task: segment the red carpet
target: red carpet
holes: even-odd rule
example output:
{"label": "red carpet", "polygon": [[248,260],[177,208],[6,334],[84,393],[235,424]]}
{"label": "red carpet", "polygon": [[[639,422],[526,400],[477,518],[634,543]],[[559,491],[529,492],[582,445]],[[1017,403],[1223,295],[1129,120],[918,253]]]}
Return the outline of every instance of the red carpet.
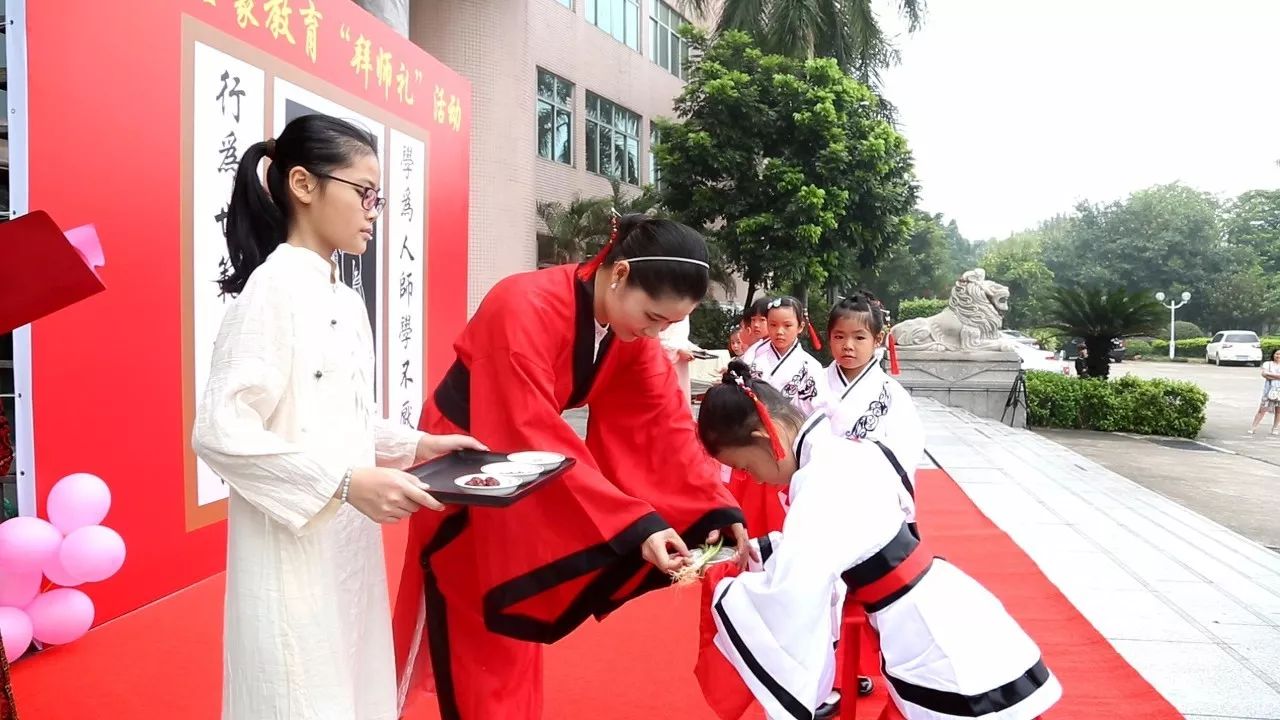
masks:
{"label": "red carpet", "polygon": [[[18,708],[24,720],[68,720],[130,718],[204,720],[219,716],[222,577],[217,576],[92,631],[77,643],[20,660],[12,669]],[[943,471],[921,470],[921,527],[943,555],[976,577],[999,597],[1040,645],[1047,662],[1064,684],[1065,697],[1047,718],[1162,720],[1182,717],[1116,653],[1007,536],[992,525]],[[651,720],[657,716],[683,720],[714,720],[702,701],[691,673],[697,635],[698,592],[672,590],[654,594],[628,606],[601,624],[590,624],[547,652],[546,719],[569,720],[604,717],[614,720]],[[414,715],[413,720],[437,717],[432,712]],[[858,716],[876,718],[875,707]]]}

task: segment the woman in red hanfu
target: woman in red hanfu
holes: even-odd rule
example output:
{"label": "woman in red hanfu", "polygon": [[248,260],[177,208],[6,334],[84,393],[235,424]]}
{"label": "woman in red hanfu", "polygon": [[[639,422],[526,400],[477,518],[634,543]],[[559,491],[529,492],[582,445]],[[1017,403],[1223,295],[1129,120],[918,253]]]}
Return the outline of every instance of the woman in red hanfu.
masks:
{"label": "woman in red hanfu", "polygon": [[[576,468],[509,508],[455,508],[448,512],[414,515],[394,623],[401,696],[406,718],[433,687],[443,720],[534,720],[542,715],[542,644],[560,640],[589,617],[601,618],[635,596],[670,584],[669,573],[685,564],[689,545],[712,541],[725,529],[743,553],[749,552],[740,510],[720,479],[720,465],[701,448],[689,408],[656,336],[663,328],[687,316],[704,296],[709,282],[705,240],[694,230],[671,221],[636,215],[616,219],[608,244],[594,260],[580,267],[564,266],[507,277],[491,290],[456,342],[457,360],[424,406],[421,428],[463,430],[497,451],[550,450],[577,459]],[[587,439],[582,441],[560,413],[586,404],[590,409]]]}

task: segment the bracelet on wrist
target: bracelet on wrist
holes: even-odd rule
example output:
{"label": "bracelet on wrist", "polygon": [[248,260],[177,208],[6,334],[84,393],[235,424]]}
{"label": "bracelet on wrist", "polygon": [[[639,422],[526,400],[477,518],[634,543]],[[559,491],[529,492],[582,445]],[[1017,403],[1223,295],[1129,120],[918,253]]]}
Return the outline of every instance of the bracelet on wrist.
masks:
{"label": "bracelet on wrist", "polygon": [[344,474],[339,489],[340,503],[345,504],[348,502],[348,498],[353,469],[348,469]]}

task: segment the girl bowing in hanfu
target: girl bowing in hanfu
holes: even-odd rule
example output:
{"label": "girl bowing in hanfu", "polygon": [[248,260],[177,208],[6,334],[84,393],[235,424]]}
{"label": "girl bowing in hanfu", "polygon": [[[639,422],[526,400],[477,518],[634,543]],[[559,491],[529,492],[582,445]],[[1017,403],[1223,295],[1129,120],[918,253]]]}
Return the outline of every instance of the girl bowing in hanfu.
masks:
{"label": "girl bowing in hanfu", "polygon": [[[600,618],[643,593],[670,584],[669,574],[685,565],[688,545],[705,542],[729,528],[741,549],[747,546],[740,510],[720,480],[720,466],[700,447],[687,400],[657,338],[662,329],[687,317],[708,290],[706,242],[696,231],[672,221],[632,215],[616,219],[609,241],[596,258],[580,267],[562,266],[505,278],[491,290],[456,342],[457,360],[424,405],[421,428],[431,432],[467,432],[497,451],[549,450],[577,459],[574,469],[508,508],[472,508],[414,515],[394,623],[406,717],[418,717],[415,707],[433,687],[444,720],[532,720],[542,716],[542,644],[558,641],[591,616]],[[585,404],[590,410],[586,440],[582,440],[560,414]]]}
{"label": "girl bowing in hanfu", "polygon": [[[192,431],[194,451],[229,485],[222,717],[226,720],[394,720],[398,715],[381,523],[396,522],[421,508],[441,508],[402,467],[459,448],[482,448],[471,438],[430,436],[381,418],[373,394],[374,346],[368,317],[361,297],[337,279],[334,252],[363,253],[382,205],[375,137],[349,123],[323,115],[306,115],[291,121],[277,139],[250,145],[240,162],[229,205],[226,232],[230,268],[219,281],[223,292],[232,296],[215,342],[207,386]],[[264,186],[257,169],[264,159],[269,160]]]}

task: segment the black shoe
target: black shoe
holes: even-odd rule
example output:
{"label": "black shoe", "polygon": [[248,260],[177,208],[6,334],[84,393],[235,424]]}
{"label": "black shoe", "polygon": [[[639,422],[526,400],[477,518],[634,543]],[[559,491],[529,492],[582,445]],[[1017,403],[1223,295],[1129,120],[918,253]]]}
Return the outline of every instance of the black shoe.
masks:
{"label": "black shoe", "polygon": [[841,703],[840,690],[833,690],[826,702],[818,707],[814,712],[813,716],[814,720],[835,720],[839,715]]}
{"label": "black shoe", "polygon": [[870,677],[863,676],[858,676],[858,694],[861,698],[869,695],[873,692],[874,684]]}

